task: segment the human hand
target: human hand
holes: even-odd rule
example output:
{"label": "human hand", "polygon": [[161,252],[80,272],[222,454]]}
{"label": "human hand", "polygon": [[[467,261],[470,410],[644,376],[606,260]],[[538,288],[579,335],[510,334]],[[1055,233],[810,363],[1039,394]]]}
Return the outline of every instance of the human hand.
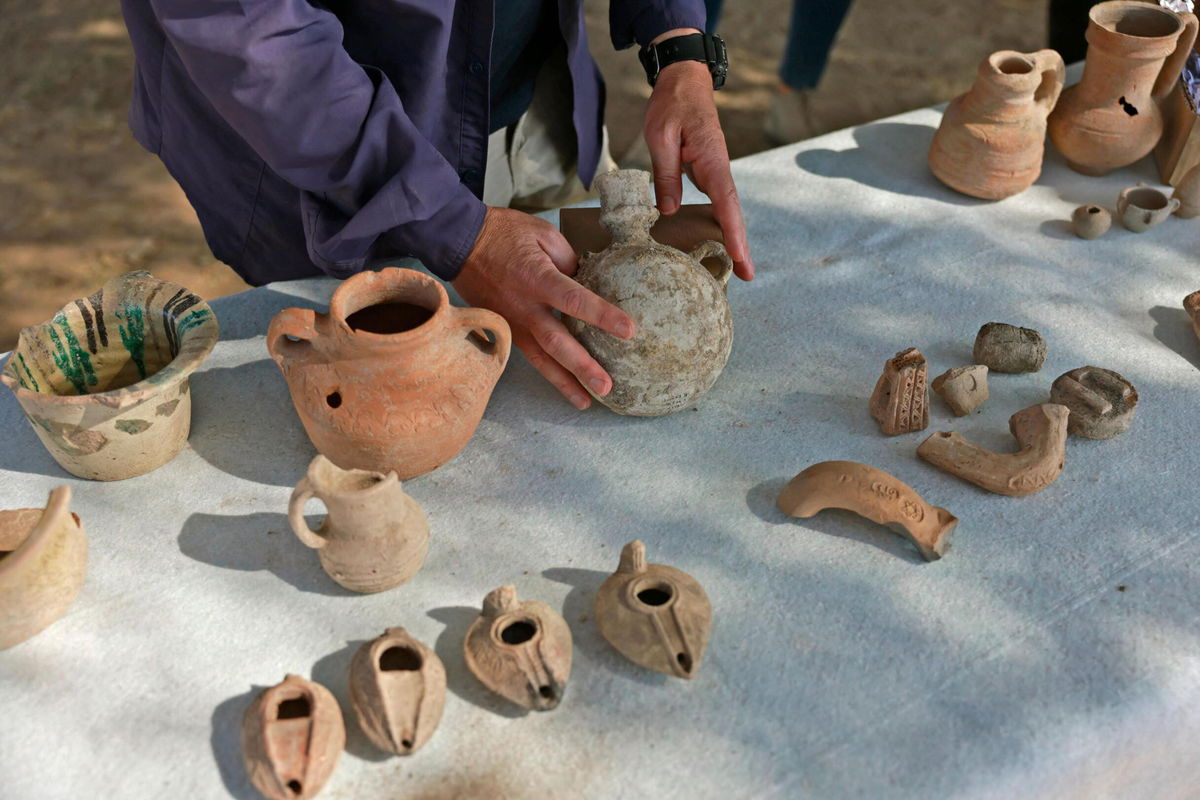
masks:
{"label": "human hand", "polygon": [[658,77],[646,110],[643,133],[652,159],[656,197],[660,214],[671,215],[679,209],[682,195],[682,173],[685,169],[692,182],[712,200],[715,218],[724,233],[725,245],[735,265],[735,275],[744,280],[753,280],[755,270],[750,257],[742,211],[731,173],[727,148],[713,99],[712,78],[705,64],[694,61],[680,61],[664,67]]}
{"label": "human hand", "polygon": [[627,314],[569,278],[577,269],[576,255],[561,233],[545,220],[507,208],[489,207],[480,233],[453,286],[469,304],[497,311],[510,324],[513,342],[536,369],[576,407],[584,410],[592,403],[584,384],[600,397],[612,389],[612,379],[553,314],[554,309],[624,339],[632,338],[635,324]]}

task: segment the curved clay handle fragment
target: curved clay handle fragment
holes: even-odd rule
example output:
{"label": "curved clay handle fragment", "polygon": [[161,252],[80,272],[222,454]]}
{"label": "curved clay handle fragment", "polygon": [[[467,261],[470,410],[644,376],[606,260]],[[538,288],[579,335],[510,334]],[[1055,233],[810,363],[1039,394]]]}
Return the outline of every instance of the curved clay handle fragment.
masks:
{"label": "curved clay handle fragment", "polygon": [[1069,408],[1056,403],[1042,403],[1019,411],[1010,418],[1010,430],[1020,446],[1018,453],[1004,454],[990,451],[973,444],[957,433],[939,432],[928,437],[917,449],[918,456],[939,468],[994,493],[1017,497],[1035,493],[1044,489],[1056,480],[1064,466],[1064,455],[1068,426]]}
{"label": "curved clay handle fragment", "polygon": [[793,478],[780,494],[777,503],[779,509],[793,517],[808,518],[828,508],[839,508],[853,511],[879,524],[887,525],[908,538],[928,562],[940,558],[948,547],[949,539],[958,519],[946,509],[929,505],[910,487],[886,472],[862,463],[846,461],[827,461],[812,465]]}
{"label": "curved clay handle fragment", "polygon": [[459,325],[469,331],[488,331],[493,334],[495,341],[488,350],[488,354],[498,366],[497,374],[502,372],[507,363],[511,349],[511,329],[505,319],[498,314],[487,309],[472,307],[454,307]]}
{"label": "curved clay handle fragment", "polygon": [[1177,14],[1184,27],[1180,34],[1175,51],[1165,61],[1152,89],[1152,96],[1154,100],[1160,102],[1165,99],[1178,83],[1187,59],[1196,43],[1198,31],[1198,21],[1196,16],[1188,12],[1183,12]]}
{"label": "curved clay handle fragment", "polygon": [[1188,313],[1192,321],[1194,331],[1199,339],[1200,337],[1200,290],[1190,294],[1183,299],[1183,307]]}
{"label": "curved clay handle fragment", "polygon": [[317,313],[311,309],[289,308],[280,311],[271,321],[266,336],[266,343],[269,354],[281,366],[287,358],[295,357],[303,352],[303,348],[319,336],[317,328]]}
{"label": "curved clay handle fragment", "polygon": [[1057,51],[1050,49],[1044,49],[1031,54],[1035,67],[1042,74],[1042,81],[1035,93],[1035,102],[1044,109],[1045,114],[1049,114],[1055,106],[1064,86],[1065,80],[1065,64],[1063,58]]}

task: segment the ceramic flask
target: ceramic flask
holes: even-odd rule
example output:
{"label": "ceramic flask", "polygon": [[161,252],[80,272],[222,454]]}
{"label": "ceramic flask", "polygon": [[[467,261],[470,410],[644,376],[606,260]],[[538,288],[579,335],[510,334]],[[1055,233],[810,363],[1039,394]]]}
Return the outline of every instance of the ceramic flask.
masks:
{"label": "ceramic flask", "polygon": [[284,681],[263,691],[244,713],[241,731],[243,763],[250,781],[261,794],[270,800],[306,800],[318,795],[336,767],[345,744],[345,727],[338,702],[329,689],[290,673]]}
{"label": "ceramic flask", "polygon": [[[408,581],[422,567],[429,545],[429,526],[425,512],[403,489],[395,473],[382,474],[363,470],[343,470],[319,454],[310,464],[306,476],[297,484],[289,503],[289,521],[295,533],[305,545],[318,551],[322,567],[333,580],[351,591],[373,593],[389,589]],[[325,504],[328,513],[319,529],[312,532],[304,518],[304,505],[314,496]]]}
{"label": "ceramic flask", "polygon": [[46,508],[0,511],[0,650],[11,647],[34,636],[60,618],[73,603],[83,584],[87,565],[87,542],[84,528],[78,517],[69,510],[71,491],[68,486],[61,486],[51,491]]}
{"label": "ceramic flask", "polygon": [[1129,0],[1117,0],[1096,5],[1090,11],[1086,36],[1089,43],[1083,77],[1079,83],[1066,89],[1049,119],[1049,137],[1073,169],[1087,175],[1101,175],[1130,164],[1150,153],[1163,133],[1163,116],[1158,104],[1173,90],[1197,35],[1197,18],[1188,12],[1177,14],[1154,4]]}
{"label": "ceramic flask", "polygon": [[113,278],[91,296],[68,303],[45,324],[24,328],[0,378],[13,392],[39,438],[56,461],[71,474],[94,480],[119,480],[147,473],[171,460],[184,447],[190,431],[191,407],[189,376],[211,352],[219,336],[216,317],[206,303],[185,288],[139,271]]}
{"label": "ceramic flask", "polygon": [[[575,280],[631,315],[637,328],[633,339],[622,340],[574,318],[563,316],[568,329],[611,376],[614,386],[608,395],[596,399],[617,413],[635,416],[660,416],[686,408],[711,388],[724,368],[731,350],[733,326],[725,289],[734,267],[723,245],[714,241],[704,241],[688,254],[654,241],[649,232],[658,215],[650,196],[649,173],[638,170],[617,170],[596,177],[602,205],[601,223],[612,235],[612,244],[602,252],[583,255]],[[712,273],[701,262],[709,258],[720,263]]]}
{"label": "ceramic flask", "polygon": [[284,373],[296,410],[315,448],[340,467],[395,473],[402,480],[424,474],[446,463],[466,445],[478,425],[495,384],[507,363],[511,339],[508,324],[498,315],[485,309],[453,307],[444,288],[433,277],[408,269],[390,268],[375,272],[362,272],[344,281],[333,294],[327,315],[296,307],[283,310],[273,320],[267,332],[267,348]]}
{"label": "ceramic flask", "polygon": [[929,168],[943,183],[964,194],[983,199],[998,200],[1024,191],[1039,178],[1042,167],[1047,117],[1057,101],[1063,85],[1065,69],[1061,56],[1051,49],[1028,54],[1004,49],[989,56],[979,66],[976,82],[970,91],[951,102],[944,114],[928,155]]}

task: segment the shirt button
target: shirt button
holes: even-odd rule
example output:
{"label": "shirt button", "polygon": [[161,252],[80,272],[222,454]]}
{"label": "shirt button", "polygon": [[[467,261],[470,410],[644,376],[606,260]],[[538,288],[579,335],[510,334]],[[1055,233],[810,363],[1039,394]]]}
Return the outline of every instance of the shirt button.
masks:
{"label": "shirt button", "polygon": [[462,171],[461,177],[464,182],[476,182],[482,177],[480,171],[474,168],[470,168]]}
{"label": "shirt button", "polygon": [[470,72],[475,75],[482,75],[485,71],[485,67],[483,63],[479,61],[472,61],[469,66]]}

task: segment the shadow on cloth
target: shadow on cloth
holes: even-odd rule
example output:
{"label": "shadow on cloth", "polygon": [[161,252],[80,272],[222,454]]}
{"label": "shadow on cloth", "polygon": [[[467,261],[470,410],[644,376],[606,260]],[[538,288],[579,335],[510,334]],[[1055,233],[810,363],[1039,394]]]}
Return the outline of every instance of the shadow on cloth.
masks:
{"label": "shadow on cloth", "polygon": [[335,697],[341,709],[346,733],[346,751],[363,760],[374,762],[386,761],[391,755],[374,746],[358,724],[351,698],[349,687],[350,664],[356,651],[368,640],[347,641],[347,646],[323,657],[314,663],[311,672],[312,680],[328,689]]}
{"label": "shadow on cloth", "polygon": [[1153,333],[1155,338],[1200,370],[1200,340],[1195,334],[1191,320],[1187,312],[1181,308],[1173,308],[1159,305],[1150,309],[1149,314],[1156,323]]}
{"label": "shadow on cloth", "polygon": [[257,696],[268,687],[264,686],[253,686],[248,692],[234,696],[220,703],[215,709],[211,718],[210,744],[219,773],[226,791],[237,800],[257,800],[260,796],[250,782],[244,767],[241,748],[241,727],[245,712]]}

